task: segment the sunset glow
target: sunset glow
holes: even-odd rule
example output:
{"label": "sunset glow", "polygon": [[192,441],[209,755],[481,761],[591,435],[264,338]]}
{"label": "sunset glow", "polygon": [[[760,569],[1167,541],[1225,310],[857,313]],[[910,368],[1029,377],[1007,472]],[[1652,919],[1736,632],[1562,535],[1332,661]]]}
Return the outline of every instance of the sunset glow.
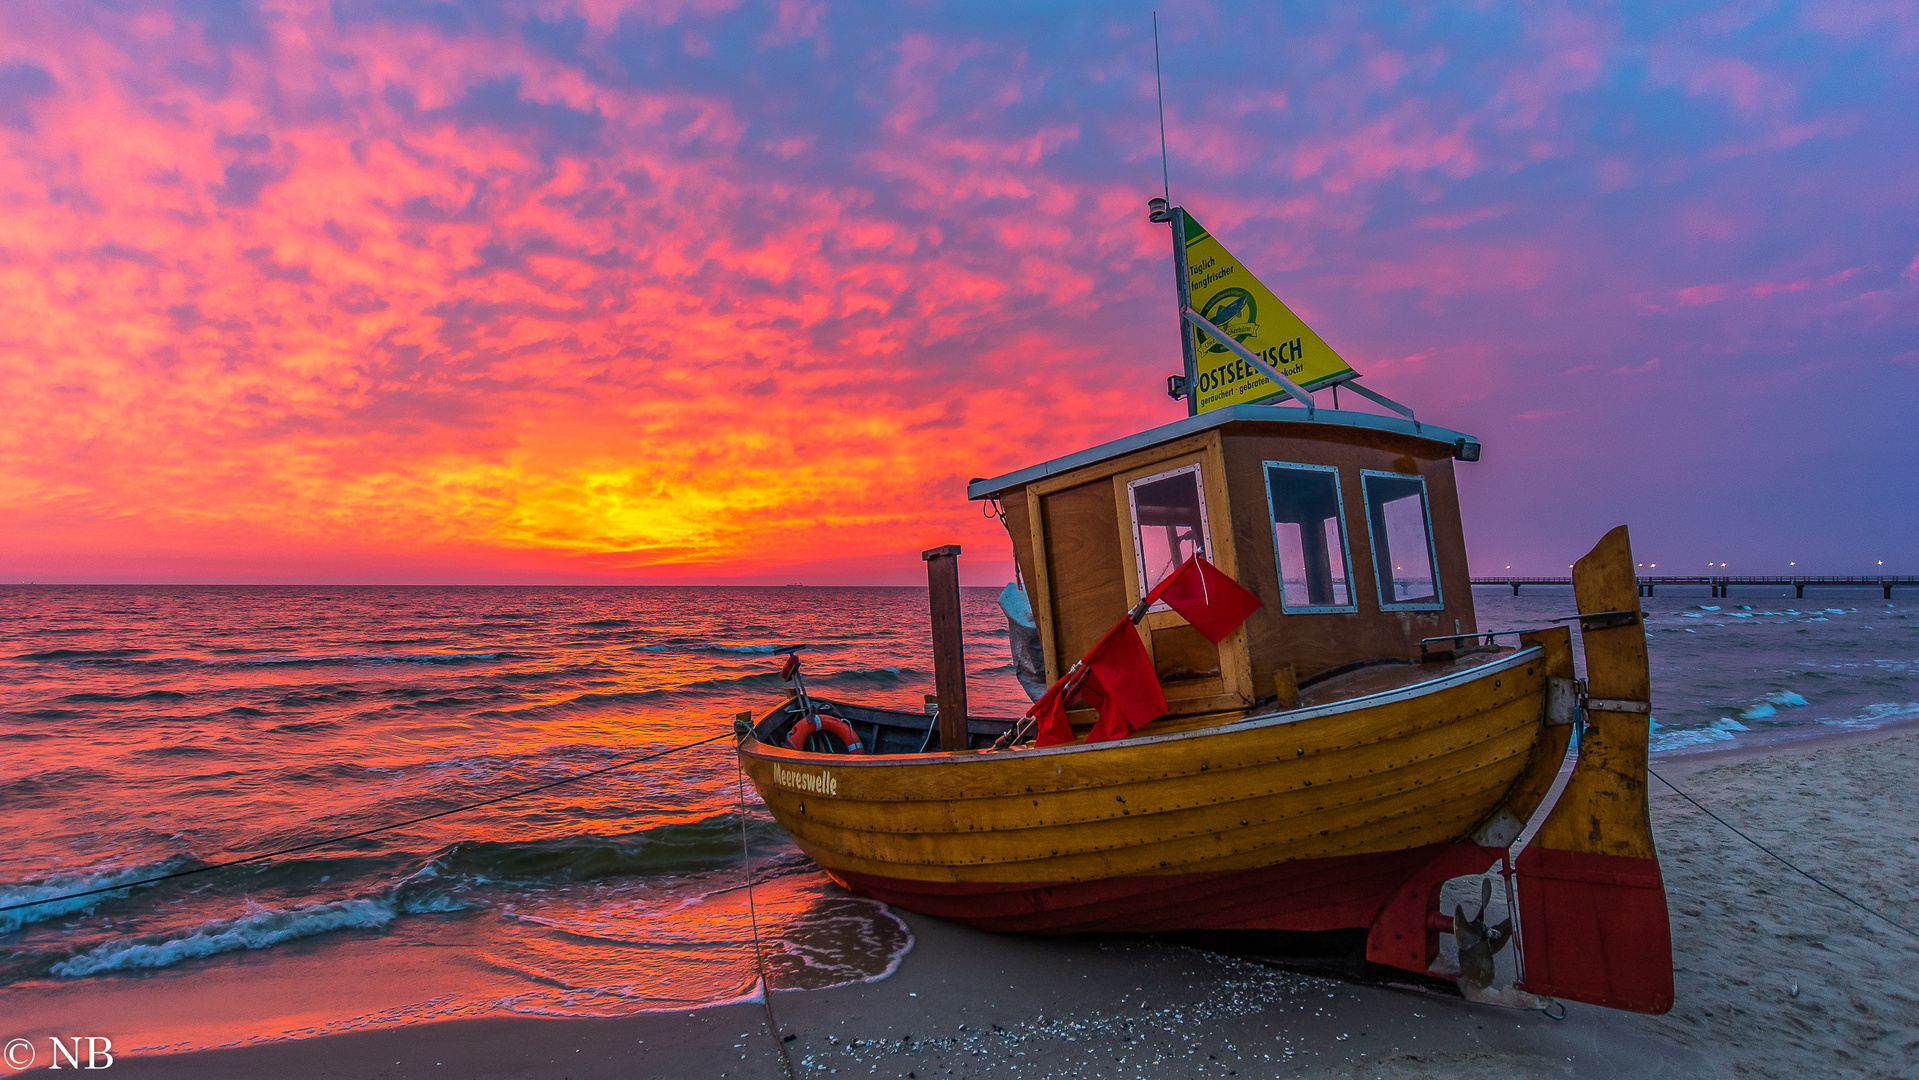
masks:
{"label": "sunset glow", "polygon": [[[14,3],[0,17],[0,508],[8,517],[0,573],[11,580],[921,582],[920,548],[961,542],[971,583],[1007,573],[1005,533],[963,497],[967,478],[996,474],[1184,415],[1162,386],[1178,366],[1167,235],[1143,213],[1160,184],[1149,7],[1096,5],[1020,12],[985,7],[585,0],[435,4],[276,0],[263,3]],[[1475,566],[1552,569],[1622,520],[1647,559],[1785,564],[1789,550],[1856,573],[1891,549],[1906,574],[1919,559],[1914,499],[1886,500],[1874,478],[1919,467],[1908,410],[1919,397],[1919,150],[1904,111],[1918,84],[1919,21],[1910,5],[1847,0],[1773,12],[1327,14],[1180,3],[1163,7],[1172,188],[1377,388],[1485,441],[1486,462],[1461,469]],[[1780,485],[1793,490],[1792,524],[1776,523]]]}

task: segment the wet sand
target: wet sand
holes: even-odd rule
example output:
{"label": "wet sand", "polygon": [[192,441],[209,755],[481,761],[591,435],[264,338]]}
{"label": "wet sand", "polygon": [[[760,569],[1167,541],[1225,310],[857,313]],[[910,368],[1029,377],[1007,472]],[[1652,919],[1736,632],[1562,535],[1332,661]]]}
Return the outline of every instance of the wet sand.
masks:
{"label": "wet sand", "polygon": [[[1428,992],[1339,981],[1184,946],[1130,939],[1029,939],[992,936],[909,914],[917,945],[892,979],[822,992],[775,993],[772,1003],[795,1074],[806,1077],[1194,1077],[1198,1076],[1459,1077],[1919,1077],[1919,942],[1785,869],[1654,781],[1652,803],[1673,917],[1678,1003],[1666,1017],[1639,1016],[1573,1004],[1562,1022]],[[152,1078],[327,1077],[782,1077],[785,1069],[759,1004],[608,1020],[477,1019],[192,1054],[120,1058],[115,1075]],[[1654,768],[1757,840],[1908,927],[1919,925],[1919,724],[1771,746],[1667,758]]]}

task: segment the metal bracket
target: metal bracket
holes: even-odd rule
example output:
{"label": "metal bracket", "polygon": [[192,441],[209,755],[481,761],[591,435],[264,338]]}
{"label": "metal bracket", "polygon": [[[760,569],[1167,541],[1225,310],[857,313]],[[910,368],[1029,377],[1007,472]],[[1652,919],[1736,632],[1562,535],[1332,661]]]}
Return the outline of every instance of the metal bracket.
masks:
{"label": "metal bracket", "polygon": [[1638,611],[1622,610],[1586,613],[1552,619],[1551,622],[1558,623],[1579,620],[1582,631],[1595,631],[1635,625],[1640,621]]}
{"label": "metal bracket", "polygon": [[1306,406],[1310,413],[1314,408],[1314,402],[1309,392],[1248,349],[1199,313],[1188,307],[1181,310],[1182,317],[1260,372],[1291,396]]}
{"label": "metal bracket", "polygon": [[1594,711],[1650,715],[1651,709],[1649,702],[1629,699],[1605,698],[1587,698],[1585,704],[1588,711]]}

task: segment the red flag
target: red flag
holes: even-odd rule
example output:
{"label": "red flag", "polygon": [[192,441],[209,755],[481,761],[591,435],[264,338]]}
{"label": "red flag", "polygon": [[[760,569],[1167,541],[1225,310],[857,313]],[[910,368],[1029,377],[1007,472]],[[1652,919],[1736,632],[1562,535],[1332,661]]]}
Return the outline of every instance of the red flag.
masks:
{"label": "red flag", "polygon": [[1076,740],[1066,713],[1070,698],[1077,693],[1078,671],[1070,672],[1052,685],[1027,711],[1026,716],[1038,719],[1038,729],[1035,741],[1035,747],[1069,744]]}
{"label": "red flag", "polygon": [[1088,673],[1080,694],[1098,707],[1099,718],[1087,739],[1092,742],[1123,738],[1163,714],[1167,706],[1152,660],[1130,618],[1123,618],[1088,654],[1084,661]]}
{"label": "red flag", "polygon": [[1074,704],[1091,704],[1100,714],[1087,741],[1092,742],[1123,738],[1166,712],[1166,703],[1153,664],[1130,618],[1122,618],[1069,673],[1053,684],[1026,712],[1039,721],[1035,745],[1041,747],[1073,743],[1075,739],[1066,711]]}
{"label": "red flag", "polygon": [[1203,557],[1196,553],[1149,592],[1142,602],[1149,605],[1156,601],[1163,601],[1214,644],[1220,643],[1244,622],[1263,602]]}

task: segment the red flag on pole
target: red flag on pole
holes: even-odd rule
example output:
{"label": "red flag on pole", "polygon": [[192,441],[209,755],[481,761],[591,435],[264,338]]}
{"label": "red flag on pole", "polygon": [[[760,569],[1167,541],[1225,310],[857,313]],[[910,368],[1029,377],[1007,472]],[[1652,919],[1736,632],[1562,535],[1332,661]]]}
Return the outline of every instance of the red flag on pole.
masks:
{"label": "red flag on pole", "polygon": [[1122,618],[1088,654],[1084,662],[1088,671],[1081,693],[1082,697],[1091,698],[1098,709],[1099,718],[1088,738],[1089,743],[1125,737],[1165,713],[1167,704],[1152,661],[1132,620]]}
{"label": "red flag on pole", "polygon": [[1055,682],[1029,709],[1025,715],[1038,719],[1035,747],[1069,744],[1076,740],[1066,713],[1070,698],[1076,694],[1079,672],[1077,668]]}
{"label": "red flag on pole", "polygon": [[1089,704],[1098,710],[1098,719],[1087,741],[1096,742],[1125,737],[1164,713],[1167,706],[1154,666],[1129,616],[1120,620],[1078,664],[1044,693],[1026,713],[1039,721],[1035,745],[1041,747],[1071,743],[1075,738],[1066,712],[1073,704]]}
{"label": "red flag on pole", "polygon": [[1154,665],[1135,627],[1137,617],[1155,602],[1163,601],[1216,645],[1238,628],[1253,611],[1264,605],[1257,597],[1196,553],[1143,597],[1139,606],[1104,635],[1088,654],[1055,683],[1029,709],[1026,715],[1039,721],[1035,745],[1041,747],[1072,743],[1075,739],[1066,711],[1075,704],[1087,703],[1098,709],[1098,718],[1087,741],[1094,742],[1123,738],[1165,713],[1167,705]]}
{"label": "red flag on pole", "polygon": [[1203,557],[1196,553],[1152,589],[1142,601],[1145,606],[1160,600],[1164,602],[1213,643],[1218,644],[1238,628],[1253,611],[1264,605],[1261,600]]}

